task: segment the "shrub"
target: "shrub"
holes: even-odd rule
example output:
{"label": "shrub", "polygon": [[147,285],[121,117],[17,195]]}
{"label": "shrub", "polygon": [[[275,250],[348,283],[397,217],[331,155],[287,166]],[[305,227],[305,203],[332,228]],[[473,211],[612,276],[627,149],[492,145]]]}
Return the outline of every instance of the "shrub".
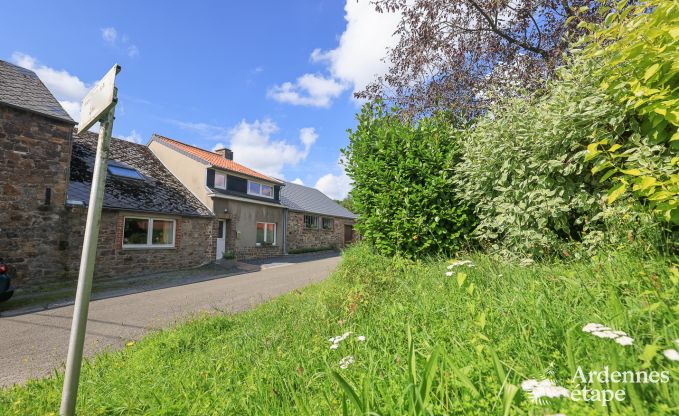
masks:
{"label": "shrub", "polygon": [[641,3],[623,1],[618,8],[611,11],[602,24],[589,26],[590,34],[581,40],[584,58],[601,62],[592,73],[603,91],[621,105],[629,125],[621,126],[616,122],[609,128],[594,131],[587,157],[594,165],[593,172],[605,172],[604,177],[613,183],[608,195],[608,202],[612,203],[629,191],[648,202],[655,211],[674,224],[679,226],[679,132],[679,65],[677,65],[679,53],[679,4],[675,1],[652,0]]}
{"label": "shrub", "polygon": [[509,98],[494,108],[467,131],[463,147],[463,161],[457,166],[456,183],[460,197],[475,209],[480,222],[473,235],[487,248],[505,253],[520,253],[538,256],[552,254],[563,248],[563,241],[582,241],[586,226],[592,229],[591,219],[602,210],[602,191],[597,178],[586,167],[583,159],[593,132],[608,128],[612,120],[618,121],[624,116],[621,107],[590,81],[591,63],[583,62],[561,71],[557,80],[551,83],[543,96],[536,98]]}
{"label": "shrub", "polygon": [[392,112],[385,110],[380,103],[366,104],[358,115],[358,125],[355,131],[349,131],[350,145],[343,151],[347,173],[355,184],[350,196],[361,221],[355,226],[364,239],[372,243],[381,253],[388,254],[400,253],[412,257],[438,253],[449,253],[460,248],[473,224],[469,211],[458,203],[453,182],[453,169],[459,158],[460,146],[456,132],[443,114],[413,122],[403,121]]}

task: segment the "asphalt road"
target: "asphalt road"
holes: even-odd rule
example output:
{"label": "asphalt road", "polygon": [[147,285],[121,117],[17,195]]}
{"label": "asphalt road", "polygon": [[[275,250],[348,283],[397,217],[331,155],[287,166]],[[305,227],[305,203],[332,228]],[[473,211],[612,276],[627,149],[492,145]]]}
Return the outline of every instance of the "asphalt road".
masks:
{"label": "asphalt road", "polygon": [[[93,301],[90,306],[85,347],[85,356],[91,356],[103,350],[122,348],[129,340],[137,340],[149,331],[162,328],[204,311],[215,311],[238,312],[252,307],[266,300],[312,283],[323,280],[334,270],[340,258],[334,257],[312,258],[306,261],[286,262],[286,259],[258,263],[259,271],[197,283]],[[73,305],[16,316],[0,318],[0,386],[8,386],[48,375],[56,369],[63,369],[68,347],[68,341],[73,311]]]}

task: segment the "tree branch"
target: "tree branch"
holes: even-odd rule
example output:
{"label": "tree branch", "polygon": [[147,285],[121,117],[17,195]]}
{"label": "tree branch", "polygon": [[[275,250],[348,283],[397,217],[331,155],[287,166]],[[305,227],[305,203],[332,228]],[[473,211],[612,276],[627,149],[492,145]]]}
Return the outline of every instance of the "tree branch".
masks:
{"label": "tree branch", "polygon": [[548,55],[547,51],[538,47],[532,45],[528,43],[514,38],[503,31],[495,24],[492,18],[476,1],[472,0],[467,0],[472,6],[472,7],[478,11],[490,26],[491,30],[499,36],[506,40],[523,48],[527,50],[539,54],[545,59]]}

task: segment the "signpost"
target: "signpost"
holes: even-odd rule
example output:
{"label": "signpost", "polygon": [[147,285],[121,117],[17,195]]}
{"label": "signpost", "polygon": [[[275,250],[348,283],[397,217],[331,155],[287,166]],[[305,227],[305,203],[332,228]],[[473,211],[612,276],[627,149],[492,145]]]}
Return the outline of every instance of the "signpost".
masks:
{"label": "signpost", "polygon": [[77,395],[92,283],[104,193],[110,142],[114,117],[114,109],[117,102],[117,89],[115,85],[115,78],[122,68],[116,64],[111,69],[90,91],[83,99],[78,133],[85,131],[94,125],[97,121],[101,122],[89,201],[75,303],[68,351],[60,412],[61,416],[73,416],[75,411]]}

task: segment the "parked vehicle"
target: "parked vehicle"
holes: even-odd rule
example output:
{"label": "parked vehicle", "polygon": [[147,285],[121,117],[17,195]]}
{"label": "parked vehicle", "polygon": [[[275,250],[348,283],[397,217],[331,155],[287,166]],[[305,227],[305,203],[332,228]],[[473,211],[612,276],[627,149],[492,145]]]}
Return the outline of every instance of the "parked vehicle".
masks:
{"label": "parked vehicle", "polygon": [[11,279],[9,273],[9,267],[0,258],[0,303],[9,300],[12,296],[14,292],[14,289],[11,285]]}

